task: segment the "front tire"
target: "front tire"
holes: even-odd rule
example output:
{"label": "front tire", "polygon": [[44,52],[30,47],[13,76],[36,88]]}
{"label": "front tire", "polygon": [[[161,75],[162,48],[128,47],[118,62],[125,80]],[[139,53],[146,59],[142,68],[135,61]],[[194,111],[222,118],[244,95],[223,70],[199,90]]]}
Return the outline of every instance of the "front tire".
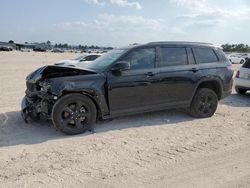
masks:
{"label": "front tire", "polygon": [[91,125],[93,125],[96,121],[97,113],[95,105],[90,98],[84,95],[80,94],[69,94],[60,98],[55,104],[52,110],[52,120],[55,127],[61,131],[66,134],[73,135],[82,133],[91,129]]}
{"label": "front tire", "polygon": [[193,117],[200,118],[205,118],[213,116],[217,108],[218,102],[218,98],[216,94],[213,90],[206,88],[201,88],[199,89],[198,89],[194,97],[190,107],[190,113]]}
{"label": "front tire", "polygon": [[244,62],[243,58],[240,62],[240,64],[243,64]]}

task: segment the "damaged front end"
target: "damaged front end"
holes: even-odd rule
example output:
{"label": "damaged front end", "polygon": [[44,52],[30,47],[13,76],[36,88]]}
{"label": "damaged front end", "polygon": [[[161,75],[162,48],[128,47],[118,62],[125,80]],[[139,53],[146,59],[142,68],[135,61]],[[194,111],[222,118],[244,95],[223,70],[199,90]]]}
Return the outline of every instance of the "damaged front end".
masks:
{"label": "damaged front end", "polygon": [[[51,111],[54,104],[57,99],[57,97],[50,93],[45,91],[40,87],[35,84],[33,86],[40,89],[29,90],[28,88],[25,93],[26,94],[22,101],[21,108],[22,106],[22,115],[26,123],[27,123],[29,119],[35,120],[40,119],[50,119]],[[28,83],[26,84],[30,84],[32,83]]]}
{"label": "damaged front end", "polygon": [[[61,93],[64,86],[63,82],[66,79],[62,77],[69,77],[81,75],[91,74],[95,74],[95,72],[88,70],[84,70],[75,68],[60,66],[45,66],[38,69],[27,76],[26,81],[26,86],[27,88],[25,92],[25,96],[22,101],[21,106],[21,110],[22,116],[26,123],[30,120],[47,119],[51,119],[51,115],[53,107],[58,98]],[[57,79],[56,82],[52,79]],[[61,83],[60,80],[63,80]]]}

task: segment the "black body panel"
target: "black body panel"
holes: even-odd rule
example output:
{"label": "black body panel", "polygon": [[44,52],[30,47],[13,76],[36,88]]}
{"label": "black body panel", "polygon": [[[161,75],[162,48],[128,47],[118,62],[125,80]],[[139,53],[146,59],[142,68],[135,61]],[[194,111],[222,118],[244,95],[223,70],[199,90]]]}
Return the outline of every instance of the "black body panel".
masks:
{"label": "black body panel", "polygon": [[[49,120],[53,106],[59,98],[70,93],[81,93],[89,97],[95,104],[98,111],[98,118],[103,119],[124,115],[171,108],[188,107],[191,103],[197,88],[206,86],[215,89],[219,99],[225,97],[231,93],[233,72],[230,67],[230,63],[217,48],[210,44],[196,43],[171,42],[169,43],[151,43],[143,45],[128,47],[126,51],[122,54],[109,66],[101,71],[88,70],[77,67],[49,66],[42,67],[27,76],[26,80],[27,90],[25,99],[22,104],[23,108],[22,110],[26,115],[43,116]],[[156,48],[156,54],[153,67],[149,68],[134,70],[133,69],[116,72],[112,71],[112,66],[123,59],[126,55],[136,50],[147,47]],[[186,49],[186,56],[187,62],[185,65],[163,66],[165,61],[159,50],[163,48],[180,47]],[[201,63],[197,63],[197,56],[192,49],[198,47],[211,48],[216,55],[217,62]]]}

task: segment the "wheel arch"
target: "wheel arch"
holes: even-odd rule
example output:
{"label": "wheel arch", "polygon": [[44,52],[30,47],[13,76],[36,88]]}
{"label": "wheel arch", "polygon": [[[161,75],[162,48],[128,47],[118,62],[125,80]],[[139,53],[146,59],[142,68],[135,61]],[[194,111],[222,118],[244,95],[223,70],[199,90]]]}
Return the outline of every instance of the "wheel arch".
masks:
{"label": "wheel arch", "polygon": [[97,112],[97,119],[101,118],[103,115],[103,113],[99,104],[100,104],[99,98],[97,94],[94,90],[90,89],[85,89],[83,90],[64,90],[62,91],[60,97],[58,98],[60,98],[66,95],[72,94],[76,93],[74,94],[81,94],[89,98],[94,104],[96,108]]}
{"label": "wheel arch", "polygon": [[205,78],[205,79],[200,80],[200,82],[198,83],[194,93],[193,92],[192,101],[198,89],[203,88],[207,88],[213,90],[216,94],[218,98],[218,100],[220,100],[222,96],[222,91],[223,87],[222,82],[219,78],[212,78],[214,79],[209,78]]}

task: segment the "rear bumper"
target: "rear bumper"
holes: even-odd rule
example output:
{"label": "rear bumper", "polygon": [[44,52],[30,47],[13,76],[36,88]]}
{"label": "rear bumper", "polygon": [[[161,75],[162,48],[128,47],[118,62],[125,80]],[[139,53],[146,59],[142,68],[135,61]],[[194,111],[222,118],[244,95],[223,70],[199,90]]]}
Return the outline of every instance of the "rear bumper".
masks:
{"label": "rear bumper", "polygon": [[238,87],[246,88],[250,89],[250,80],[249,79],[239,78],[234,78],[234,83],[236,88],[237,87],[240,88]]}
{"label": "rear bumper", "polygon": [[225,81],[222,87],[222,91],[220,100],[221,99],[222,99],[232,94],[233,80],[233,72],[231,72],[231,73]]}

